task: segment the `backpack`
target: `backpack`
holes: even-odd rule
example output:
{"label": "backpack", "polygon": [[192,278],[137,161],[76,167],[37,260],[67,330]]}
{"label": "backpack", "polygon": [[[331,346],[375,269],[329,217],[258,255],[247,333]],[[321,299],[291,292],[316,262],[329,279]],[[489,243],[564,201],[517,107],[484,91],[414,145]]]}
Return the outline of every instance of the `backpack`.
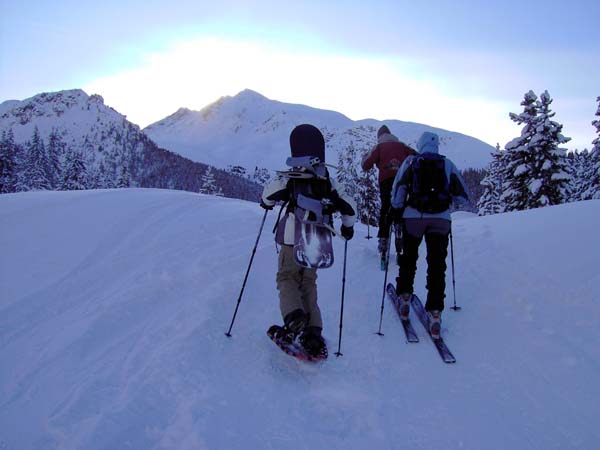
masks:
{"label": "backpack", "polygon": [[425,153],[419,155],[414,158],[411,164],[412,174],[408,191],[407,204],[422,213],[434,214],[441,213],[449,209],[452,201],[452,197],[449,188],[449,181],[446,174],[445,161],[445,157],[441,155],[432,153]]}
{"label": "backpack", "polygon": [[291,157],[285,163],[293,168],[287,171],[278,171],[278,174],[287,178],[287,189],[289,193],[289,198],[282,206],[274,229],[277,228],[282,211],[286,207],[286,213],[292,212],[298,220],[304,223],[322,225],[332,230],[332,223],[334,208],[333,203],[329,197],[332,191],[332,187],[328,171],[324,164],[319,162],[319,158],[311,157]]}
{"label": "backpack", "polygon": [[320,225],[324,225],[330,227],[332,223],[333,207],[333,203],[329,197],[332,191],[332,186],[329,178],[329,174],[325,165],[319,162],[318,158],[311,158],[308,162],[305,157],[297,157],[295,158],[289,158],[286,162],[293,169],[287,172],[288,180],[287,185],[290,195],[287,207],[287,211],[292,211],[299,220],[305,223]]}

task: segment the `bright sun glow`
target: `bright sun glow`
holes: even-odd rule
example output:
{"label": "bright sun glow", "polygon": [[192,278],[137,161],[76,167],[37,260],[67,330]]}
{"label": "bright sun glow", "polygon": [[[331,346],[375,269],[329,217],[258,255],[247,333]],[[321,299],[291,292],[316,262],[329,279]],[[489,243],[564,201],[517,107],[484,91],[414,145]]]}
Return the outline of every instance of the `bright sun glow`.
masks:
{"label": "bright sun glow", "polygon": [[[297,52],[282,49],[270,44],[234,41],[211,38],[202,38],[174,44],[166,51],[147,55],[143,66],[107,77],[94,80],[84,87],[88,94],[101,93],[108,105],[127,113],[129,120],[143,127],[166,116],[181,107],[198,110],[224,95],[234,95],[247,87],[272,99],[338,111],[355,120],[367,118],[404,120],[423,123],[475,136],[493,145],[505,135],[510,136],[515,132],[506,116],[506,105],[494,104],[486,101],[442,94],[443,81],[430,76],[426,79],[413,78],[410,61],[398,61],[391,63],[382,59],[354,56],[343,56],[303,51]],[[498,124],[507,128],[499,131]]]}

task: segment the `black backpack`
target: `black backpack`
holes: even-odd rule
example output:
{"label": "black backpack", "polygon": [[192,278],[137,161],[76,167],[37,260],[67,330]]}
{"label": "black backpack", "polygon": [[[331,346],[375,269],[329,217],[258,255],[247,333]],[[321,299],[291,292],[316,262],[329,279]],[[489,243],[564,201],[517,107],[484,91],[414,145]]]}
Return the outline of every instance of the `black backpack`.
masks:
{"label": "black backpack", "polygon": [[445,157],[441,155],[432,153],[425,153],[415,157],[411,164],[412,176],[409,186],[407,204],[422,213],[437,214],[445,211],[449,209],[452,201],[452,197],[449,188],[449,181],[446,175],[445,162]]}

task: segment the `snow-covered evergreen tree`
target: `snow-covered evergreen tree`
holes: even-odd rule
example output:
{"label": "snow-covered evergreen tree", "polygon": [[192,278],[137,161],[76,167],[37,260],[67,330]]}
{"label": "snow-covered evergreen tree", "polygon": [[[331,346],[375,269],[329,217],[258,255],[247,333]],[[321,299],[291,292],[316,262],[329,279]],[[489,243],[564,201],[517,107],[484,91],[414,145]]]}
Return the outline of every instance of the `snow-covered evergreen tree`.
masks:
{"label": "snow-covered evergreen tree", "polygon": [[86,189],[87,179],[87,170],[82,156],[80,152],[75,150],[68,150],[65,159],[65,167],[63,173],[63,179],[62,190],[82,190]]}
{"label": "snow-covered evergreen tree", "polygon": [[246,178],[247,176],[247,171],[245,167],[237,165],[229,165],[227,169],[227,171],[231,174],[239,176]]}
{"label": "snow-covered evergreen tree", "polygon": [[357,168],[359,175],[357,182],[358,197],[357,202],[360,221],[363,223],[375,226],[378,224],[378,219],[381,208],[381,199],[379,193],[379,186],[377,172],[374,170],[370,170],[366,173],[362,171],[361,163],[363,158],[370,152],[370,148],[364,148],[360,154],[360,158],[357,162]]}
{"label": "snow-covered evergreen tree", "polygon": [[[359,178],[356,167],[357,151],[352,142],[343,151],[338,152],[338,170],[336,176],[337,181],[344,186],[347,195],[357,200],[357,182]],[[358,206],[360,212],[361,208],[362,207]]]}
{"label": "snow-covered evergreen tree", "polygon": [[538,115],[535,120],[536,126],[536,133],[529,143],[529,151],[531,155],[529,188],[530,196],[527,209],[560,204],[566,201],[569,176],[566,158],[566,149],[558,147],[572,139],[562,135],[563,125],[551,120],[556,114],[550,109],[553,100],[547,91],[543,91],[538,102]]}
{"label": "snow-covered evergreen tree", "polygon": [[582,200],[582,194],[586,189],[587,183],[585,174],[587,170],[588,153],[587,148],[581,152],[577,150],[567,154],[568,169],[570,176],[567,201],[572,202]]}
{"label": "snow-covered evergreen tree", "polygon": [[255,166],[254,174],[253,175],[251,179],[256,183],[257,183],[264,186],[269,180],[270,180],[271,176],[268,169]]}
{"label": "snow-covered evergreen tree", "polygon": [[40,136],[37,126],[35,126],[32,138],[26,147],[27,152],[24,171],[24,178],[22,186],[25,190],[48,190],[53,189],[49,177],[49,165],[44,143]]}
{"label": "snow-covered evergreen tree", "polygon": [[16,146],[14,142],[14,136],[11,128],[7,132],[3,131],[0,141],[0,193],[6,193],[15,192],[16,188],[17,171],[16,150]]}
{"label": "snow-covered evergreen tree", "polygon": [[502,172],[504,180],[501,199],[503,211],[521,210],[562,203],[566,200],[569,177],[565,150],[558,146],[571,140],[561,134],[562,125],[550,119],[556,114],[550,110],[552,99],[546,90],[538,100],[533,91],[529,91],[521,104],[524,108],[524,112],[518,115],[513,113],[510,114],[511,119],[520,125],[525,124],[520,137],[513,140],[506,145],[505,161]]}
{"label": "snow-covered evergreen tree", "polygon": [[338,170],[336,176],[337,181],[344,187],[346,194],[352,197],[356,201],[359,219],[362,223],[376,225],[381,205],[378,188],[377,175],[376,171],[372,170],[367,173],[363,172],[361,166],[362,157],[370,150],[366,148],[359,150],[351,142],[344,150],[338,153]]}
{"label": "snow-covered evergreen tree", "polygon": [[500,150],[500,145],[497,143],[496,150],[492,155],[492,160],[486,169],[487,173],[481,183],[484,189],[477,205],[478,209],[478,215],[482,216],[498,213],[502,211],[502,205],[501,200],[503,181],[503,156],[504,152]]}
{"label": "snow-covered evergreen tree", "polygon": [[119,177],[117,181],[117,186],[115,187],[122,188],[127,188],[131,186],[131,182],[127,162],[123,161],[120,167],[119,173]]}
{"label": "snow-covered evergreen tree", "polygon": [[205,172],[201,178],[200,189],[199,193],[204,194],[211,195],[215,195],[219,190],[216,184],[215,178],[212,170],[212,166],[208,166]]}
{"label": "snow-covered evergreen tree", "polygon": [[597,99],[599,104],[595,115],[599,118],[594,120],[593,119],[592,124],[596,129],[597,136],[592,143],[593,147],[589,155],[589,176],[587,179],[588,183],[586,189],[582,195],[582,199],[600,199],[600,95]]}
{"label": "snow-covered evergreen tree", "polygon": [[48,144],[46,147],[47,151],[48,173],[50,182],[53,189],[59,189],[62,184],[62,161],[64,157],[65,144],[56,129],[53,128],[48,138]]}
{"label": "snow-covered evergreen tree", "polygon": [[520,125],[524,125],[520,137],[514,139],[506,144],[504,159],[501,170],[501,176],[503,180],[501,200],[501,211],[525,210],[529,207],[530,192],[529,185],[531,174],[529,145],[536,133],[536,119],[538,114],[537,95],[531,90],[525,94],[522,104],[524,111],[520,114],[510,113],[510,119]]}

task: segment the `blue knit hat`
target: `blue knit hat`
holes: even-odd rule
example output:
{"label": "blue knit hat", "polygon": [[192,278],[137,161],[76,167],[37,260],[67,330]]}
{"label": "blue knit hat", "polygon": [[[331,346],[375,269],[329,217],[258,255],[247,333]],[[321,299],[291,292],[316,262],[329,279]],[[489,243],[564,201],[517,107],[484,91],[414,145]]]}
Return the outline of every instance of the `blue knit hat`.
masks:
{"label": "blue knit hat", "polygon": [[417,143],[417,148],[422,154],[427,152],[432,153],[439,153],[439,138],[437,134],[430,132],[424,132],[419,139]]}

